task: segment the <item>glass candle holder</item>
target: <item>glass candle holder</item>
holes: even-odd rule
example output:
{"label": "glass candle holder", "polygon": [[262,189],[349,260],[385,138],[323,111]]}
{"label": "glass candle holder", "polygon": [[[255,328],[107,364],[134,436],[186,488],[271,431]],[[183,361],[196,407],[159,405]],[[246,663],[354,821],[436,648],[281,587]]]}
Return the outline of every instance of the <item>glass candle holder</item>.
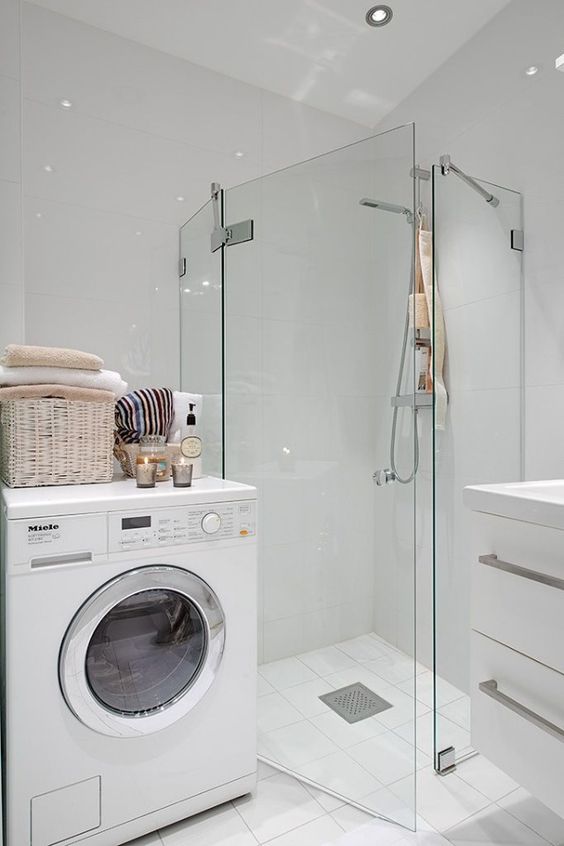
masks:
{"label": "glass candle holder", "polygon": [[166,445],[166,440],[164,436],[156,435],[145,435],[140,438],[139,445],[139,451],[137,459],[137,463],[144,463],[145,458],[152,462],[157,464],[157,471],[156,482],[165,481],[170,478],[170,465],[168,453]]}
{"label": "glass candle holder", "polygon": [[157,476],[158,466],[156,462],[152,461],[146,456],[144,459],[136,464],[136,482],[138,488],[151,488],[155,487]]}
{"label": "glass candle holder", "polygon": [[182,461],[172,462],[172,467],[173,485],[176,487],[190,487],[192,483],[193,464]]}

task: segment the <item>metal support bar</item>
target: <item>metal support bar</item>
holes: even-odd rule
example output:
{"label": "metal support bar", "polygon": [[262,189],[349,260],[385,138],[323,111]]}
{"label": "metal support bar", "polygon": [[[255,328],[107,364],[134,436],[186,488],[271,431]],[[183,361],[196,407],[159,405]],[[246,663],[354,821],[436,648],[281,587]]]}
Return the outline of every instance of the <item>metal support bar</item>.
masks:
{"label": "metal support bar", "polygon": [[487,695],[506,708],[543,731],[559,740],[564,742],[564,729],[554,724],[522,704],[498,690],[498,684],[496,680],[491,679],[481,682],[478,686],[480,691]]}
{"label": "metal support bar", "polygon": [[470,187],[486,200],[486,202],[495,207],[499,206],[499,199],[485,189],[472,177],[468,175],[451,162],[450,155],[444,155],[440,157],[440,165],[443,175],[447,175],[451,172],[456,175]]}
{"label": "metal support bar", "polygon": [[391,403],[392,407],[410,407],[415,409],[433,407],[433,394],[429,392],[416,392],[412,394],[400,395],[391,397]]}
{"label": "metal support bar", "polygon": [[419,166],[416,166],[410,170],[410,176],[413,178],[421,179],[428,182],[431,178],[431,174],[430,170],[425,169]]}

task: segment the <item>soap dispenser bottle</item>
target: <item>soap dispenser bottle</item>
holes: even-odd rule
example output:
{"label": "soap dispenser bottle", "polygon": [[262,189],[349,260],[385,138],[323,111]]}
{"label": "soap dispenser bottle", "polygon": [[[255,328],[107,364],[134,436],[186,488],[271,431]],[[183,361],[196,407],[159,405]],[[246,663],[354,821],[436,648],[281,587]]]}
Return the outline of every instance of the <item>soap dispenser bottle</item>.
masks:
{"label": "soap dispenser bottle", "polygon": [[[195,462],[200,459],[202,451],[202,442],[197,432],[195,409],[195,403],[189,403],[189,408],[186,420],[186,425],[183,437],[181,443],[181,452],[183,456]],[[196,471],[196,466],[193,471]]]}

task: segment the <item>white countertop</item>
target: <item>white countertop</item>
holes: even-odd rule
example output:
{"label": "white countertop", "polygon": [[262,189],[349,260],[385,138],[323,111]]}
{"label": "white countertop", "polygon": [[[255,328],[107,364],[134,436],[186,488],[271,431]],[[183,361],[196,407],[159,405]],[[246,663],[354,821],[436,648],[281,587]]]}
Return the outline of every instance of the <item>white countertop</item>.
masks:
{"label": "white countertop", "polygon": [[465,487],[463,495],[464,504],[473,510],[564,530],[564,480],[556,479],[552,480],[512,483]]}
{"label": "white countertop", "polygon": [[194,480],[190,488],[174,488],[172,481],[160,482],[153,489],[138,489],[134,479],[119,477],[110,483],[79,485],[53,486],[33,488],[2,488],[2,501],[8,519],[14,519],[70,515],[74,514],[133,510],[146,508],[171,507],[250,499],[256,498],[256,489],[248,485],[212,477],[205,477]]}

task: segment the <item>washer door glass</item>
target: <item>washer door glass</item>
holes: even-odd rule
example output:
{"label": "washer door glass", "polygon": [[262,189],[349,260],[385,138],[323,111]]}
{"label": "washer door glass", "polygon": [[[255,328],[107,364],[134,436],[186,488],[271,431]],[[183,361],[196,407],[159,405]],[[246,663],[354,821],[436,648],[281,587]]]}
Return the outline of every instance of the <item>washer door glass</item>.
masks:
{"label": "washer door glass", "polygon": [[222,659],[225,639],[225,620],[219,600],[209,585],[192,572],[178,567],[155,565],[125,572],[100,587],[78,610],[63,639],[59,661],[59,679],[62,692],[69,708],[82,723],[103,734],[123,737],[149,734],[165,728],[180,719],[199,703],[215,680]]}
{"label": "washer door glass", "polygon": [[86,676],[93,693],[103,705],[122,714],[135,715],[157,709],[172,702],[185,691],[197,675],[206,653],[207,639],[203,617],[189,598],[171,590],[160,589],[139,592],[116,604],[97,626],[88,647],[86,657]]}

